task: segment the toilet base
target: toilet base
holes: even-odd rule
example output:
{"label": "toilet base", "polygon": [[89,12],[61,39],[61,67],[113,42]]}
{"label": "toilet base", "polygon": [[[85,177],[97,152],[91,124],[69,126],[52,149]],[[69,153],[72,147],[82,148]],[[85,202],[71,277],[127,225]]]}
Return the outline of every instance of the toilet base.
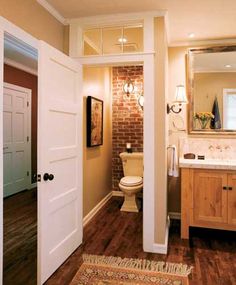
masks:
{"label": "toilet base", "polygon": [[139,212],[140,208],[141,208],[140,203],[137,199],[135,194],[131,195],[126,195],[128,194],[124,193],[124,201],[122,206],[120,210],[126,212]]}

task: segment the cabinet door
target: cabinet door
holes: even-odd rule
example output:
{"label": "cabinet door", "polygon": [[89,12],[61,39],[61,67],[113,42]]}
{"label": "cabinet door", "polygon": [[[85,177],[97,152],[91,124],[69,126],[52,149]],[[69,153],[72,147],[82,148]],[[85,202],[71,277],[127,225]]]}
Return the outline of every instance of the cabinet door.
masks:
{"label": "cabinet door", "polygon": [[194,217],[196,223],[206,222],[213,223],[227,223],[227,197],[228,191],[223,190],[223,186],[227,186],[227,174],[220,172],[209,170],[194,170],[193,193]]}
{"label": "cabinet door", "polygon": [[231,174],[233,175],[228,175],[228,186],[233,188],[231,189],[233,190],[228,190],[228,223],[231,225],[236,225],[236,175],[235,175]]}

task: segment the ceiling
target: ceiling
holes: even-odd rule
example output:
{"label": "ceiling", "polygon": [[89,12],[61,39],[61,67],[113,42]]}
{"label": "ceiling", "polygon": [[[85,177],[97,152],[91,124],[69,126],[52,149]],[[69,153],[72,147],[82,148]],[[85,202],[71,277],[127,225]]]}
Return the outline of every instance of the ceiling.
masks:
{"label": "ceiling", "polygon": [[193,64],[193,68],[195,72],[235,72],[236,70],[236,51],[231,51],[233,52],[222,52],[208,53],[204,53],[194,54],[193,57],[194,57]]}
{"label": "ceiling", "polygon": [[[147,11],[153,11],[164,10],[168,11],[168,36],[170,44],[179,44],[182,42],[188,42],[192,40],[202,40],[236,38],[236,0],[151,0],[88,0],[47,0],[47,2],[55,8],[64,18],[68,19],[89,16],[110,14],[127,13]],[[188,35],[193,32],[196,36],[192,39],[188,39]]]}

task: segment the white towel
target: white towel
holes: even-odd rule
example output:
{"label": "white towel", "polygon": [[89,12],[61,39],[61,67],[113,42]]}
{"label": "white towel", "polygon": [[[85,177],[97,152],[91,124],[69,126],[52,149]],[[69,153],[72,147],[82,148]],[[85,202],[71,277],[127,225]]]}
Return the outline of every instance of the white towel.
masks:
{"label": "white towel", "polygon": [[170,176],[177,177],[179,176],[178,165],[178,161],[177,150],[175,145],[172,145],[168,147],[170,156],[169,155],[169,160],[168,175]]}

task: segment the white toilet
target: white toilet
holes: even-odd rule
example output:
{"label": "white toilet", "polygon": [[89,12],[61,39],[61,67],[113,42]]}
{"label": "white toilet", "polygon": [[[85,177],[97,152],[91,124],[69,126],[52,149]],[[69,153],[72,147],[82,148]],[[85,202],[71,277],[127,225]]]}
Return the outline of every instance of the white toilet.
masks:
{"label": "white toilet", "polygon": [[124,202],[122,206],[121,211],[132,212],[139,212],[140,206],[136,198],[136,194],[142,190],[143,188],[143,153],[139,152],[132,153],[122,152],[124,153],[120,153],[120,155],[122,162],[123,167],[124,177],[120,180],[119,187],[124,194]]}

